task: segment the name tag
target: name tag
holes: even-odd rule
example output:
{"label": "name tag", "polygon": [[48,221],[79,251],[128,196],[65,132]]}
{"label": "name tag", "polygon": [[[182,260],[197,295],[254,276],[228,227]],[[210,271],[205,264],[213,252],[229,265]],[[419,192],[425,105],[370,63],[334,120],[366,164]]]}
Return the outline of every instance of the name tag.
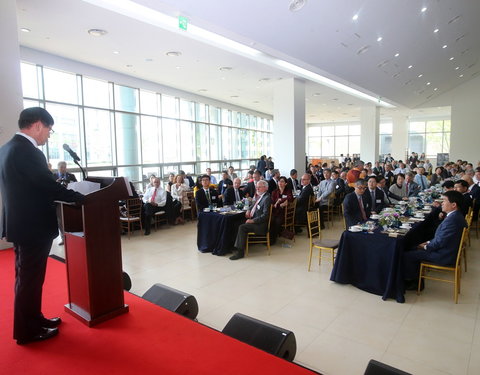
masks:
{"label": "name tag", "polygon": [[287,195],[282,195],[282,198],[287,198]]}
{"label": "name tag", "polygon": [[216,196],[212,196],[212,200],[216,200]]}
{"label": "name tag", "polygon": [[381,203],[382,201],[380,199],[376,199],[376,203]]}

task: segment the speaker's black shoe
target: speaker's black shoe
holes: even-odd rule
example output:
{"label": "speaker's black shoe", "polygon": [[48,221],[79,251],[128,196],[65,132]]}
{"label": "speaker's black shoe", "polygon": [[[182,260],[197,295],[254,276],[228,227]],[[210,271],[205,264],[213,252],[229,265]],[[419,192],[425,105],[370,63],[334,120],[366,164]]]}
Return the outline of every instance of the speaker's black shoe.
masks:
{"label": "speaker's black shoe", "polygon": [[42,328],[40,332],[36,335],[22,339],[17,339],[17,344],[20,345],[24,345],[33,342],[46,340],[51,338],[57,335],[59,332],[58,328]]}
{"label": "speaker's black shoe", "polygon": [[50,319],[44,318],[42,318],[41,325],[44,328],[54,328],[59,326],[62,322],[61,318],[59,317],[55,317]]}
{"label": "speaker's black shoe", "polygon": [[244,258],[244,253],[239,251],[235,251],[233,255],[230,257],[228,258],[231,260],[237,260],[243,258]]}

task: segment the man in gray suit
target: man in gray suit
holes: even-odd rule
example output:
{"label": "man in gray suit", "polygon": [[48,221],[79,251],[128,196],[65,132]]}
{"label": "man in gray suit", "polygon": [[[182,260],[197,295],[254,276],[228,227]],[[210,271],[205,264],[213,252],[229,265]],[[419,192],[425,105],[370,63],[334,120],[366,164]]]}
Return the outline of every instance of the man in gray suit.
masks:
{"label": "man in gray suit", "polygon": [[257,198],[252,208],[245,213],[247,219],[245,224],[240,225],[235,243],[236,252],[228,259],[235,260],[243,258],[247,239],[247,234],[253,232],[259,235],[263,235],[267,233],[271,201],[270,196],[267,191],[268,189],[268,183],[261,179],[256,186]]}

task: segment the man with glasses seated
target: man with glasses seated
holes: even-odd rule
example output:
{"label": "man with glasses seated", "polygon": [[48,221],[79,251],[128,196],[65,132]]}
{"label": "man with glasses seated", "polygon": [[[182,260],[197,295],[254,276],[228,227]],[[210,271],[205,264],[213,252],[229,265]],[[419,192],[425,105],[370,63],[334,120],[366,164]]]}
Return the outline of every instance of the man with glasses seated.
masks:
{"label": "man with glasses seated", "polygon": [[364,180],[360,179],[355,182],[355,190],[352,192],[346,195],[343,202],[344,212],[347,228],[356,224],[367,221],[370,215],[371,211],[371,204],[364,194],[367,188],[367,184]]}
{"label": "man with glasses seated", "polygon": [[[295,215],[295,224],[302,225],[306,225],[306,214],[311,196],[313,196],[313,188],[311,184],[311,174],[305,173],[301,179],[301,187],[302,185],[301,191],[297,198],[296,208]],[[295,230],[297,233],[301,233],[301,229],[296,227]]]}
{"label": "man with glasses seated", "polygon": [[204,209],[214,205],[219,207],[223,206],[222,201],[219,197],[217,190],[210,186],[211,180],[209,175],[203,175],[201,179],[202,188],[197,191],[195,195],[195,199],[197,207],[198,212],[203,211]]}

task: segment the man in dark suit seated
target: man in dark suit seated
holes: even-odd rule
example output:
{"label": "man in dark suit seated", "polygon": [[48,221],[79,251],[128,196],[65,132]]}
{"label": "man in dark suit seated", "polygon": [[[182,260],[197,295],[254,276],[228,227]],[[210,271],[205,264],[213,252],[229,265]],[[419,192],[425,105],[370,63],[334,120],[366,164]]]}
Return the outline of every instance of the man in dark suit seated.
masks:
{"label": "man in dark suit seated", "polygon": [[8,142],[0,148],[0,185],[3,207],[1,218],[2,237],[13,244],[15,255],[15,275],[14,330],[13,335],[19,345],[51,338],[58,334],[58,327],[62,323],[60,318],[46,319],[42,313],[42,290],[46,272],[47,262],[53,239],[58,235],[57,219],[54,200],[82,203],[85,197],[81,194],[67,189],[53,179],[44,155],[38,147],[46,144],[49,137],[53,131],[54,119],[44,108],[34,107],[25,109],[21,112],[18,120],[19,132]]}
{"label": "man in dark suit seated", "polygon": [[210,187],[210,176],[206,175],[203,175],[201,181],[202,185],[202,189],[198,190],[195,195],[195,199],[197,208],[197,212],[203,211],[206,208],[210,207],[210,205],[217,205],[217,207],[223,206],[222,201],[219,197],[216,189]]}
{"label": "man in dark suit seated", "polygon": [[[310,199],[313,194],[313,188],[310,183],[311,175],[306,173],[302,176],[301,180],[302,190],[297,198],[295,214],[295,224],[302,225],[306,225],[307,220],[306,215]],[[302,229],[298,228],[295,228],[296,231],[300,233]]]}
{"label": "man in dark suit seated", "polygon": [[272,177],[269,181],[268,179],[268,193],[271,194],[278,186],[278,180],[280,177],[280,173],[278,169],[273,169],[271,173],[272,173]]}
{"label": "man in dark suit seated", "polygon": [[371,211],[370,202],[366,198],[364,193],[367,188],[365,180],[360,179],[355,182],[355,190],[351,193],[347,194],[343,202],[344,210],[344,214],[346,222],[347,228],[358,223],[367,221],[370,215]]}
{"label": "man in dark suit seated", "polygon": [[442,210],[446,213],[446,217],[438,227],[432,240],[419,244],[417,250],[410,251],[403,253],[404,273],[404,277],[407,282],[406,286],[408,290],[415,290],[418,284],[419,270],[421,261],[425,261],[445,266],[450,266],[455,264],[463,228],[467,226],[466,222],[463,215],[460,210],[463,200],[462,194],[456,191],[448,191],[444,193],[442,205]]}
{"label": "man in dark suit seated", "polygon": [[255,196],[256,188],[257,183],[261,180],[261,173],[259,170],[255,170],[253,173],[253,181],[248,182],[247,186],[246,186],[244,191],[246,196],[252,198]]}
{"label": "man in dark suit seated", "polygon": [[56,170],[58,171],[53,173],[55,178],[57,182],[62,184],[63,186],[67,187],[70,182],[77,182],[77,180],[74,174],[68,172],[67,169],[67,163],[64,161],[60,161],[57,166],[58,170]]}
{"label": "man in dark suit seated", "polygon": [[419,192],[421,191],[421,187],[415,182],[414,181],[414,174],[411,172],[407,172],[405,175],[405,181],[408,197],[414,197],[418,196]]}
{"label": "man in dark suit seated", "polygon": [[300,186],[297,177],[298,177],[298,173],[296,169],[292,169],[290,172],[290,176],[287,181],[287,188],[291,190],[295,196],[300,190]]}
{"label": "man in dark suit seated", "polygon": [[473,205],[473,200],[468,190],[469,189],[469,185],[467,181],[463,180],[459,180],[455,182],[454,186],[454,190],[457,191],[461,193],[463,197],[463,201],[459,209],[463,214],[465,216],[467,215],[468,211]]}
{"label": "man in dark suit seated", "polygon": [[271,201],[269,193],[267,192],[268,188],[268,183],[262,180],[257,183],[257,193],[255,202],[252,207],[245,214],[246,220],[245,224],[240,225],[238,231],[235,243],[235,250],[233,255],[228,259],[233,260],[244,258],[244,251],[246,246],[247,236],[248,233],[253,232],[258,235],[265,235],[268,229],[268,222],[269,218]]}
{"label": "man in dark suit seated", "polygon": [[367,184],[368,187],[364,195],[372,212],[378,213],[383,210],[385,206],[384,199],[385,201],[384,192],[377,187],[377,177],[372,175],[372,176],[368,177]]}
{"label": "man in dark suit seated", "polygon": [[225,192],[229,187],[233,186],[233,184],[232,180],[230,180],[227,169],[222,172],[222,179],[218,184],[217,189],[219,197],[219,198],[223,200]]}
{"label": "man in dark suit seated", "polygon": [[230,187],[226,190],[224,198],[224,204],[228,206],[228,205],[232,205],[236,202],[241,201],[245,196],[245,195],[242,189],[240,189],[241,183],[241,179],[239,178],[235,178],[233,182],[233,187]]}

